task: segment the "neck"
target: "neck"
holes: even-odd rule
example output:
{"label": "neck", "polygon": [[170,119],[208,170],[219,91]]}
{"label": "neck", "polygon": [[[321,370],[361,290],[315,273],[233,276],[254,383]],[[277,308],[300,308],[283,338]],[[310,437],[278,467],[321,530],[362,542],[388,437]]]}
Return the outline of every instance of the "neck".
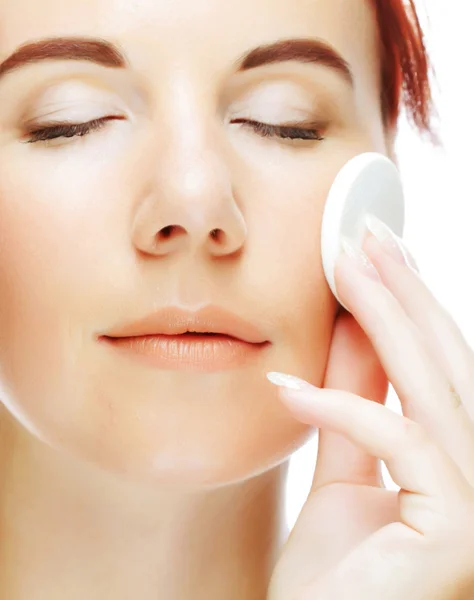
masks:
{"label": "neck", "polygon": [[184,494],[142,487],[120,480],[54,450],[36,439],[3,411],[0,432],[0,596],[15,600],[37,597],[38,590],[42,590],[42,598],[96,599],[134,597],[146,600],[161,597],[171,600],[261,600],[265,599],[270,576],[282,546],[288,535],[284,514],[284,496],[288,461],[245,482],[217,489]]}

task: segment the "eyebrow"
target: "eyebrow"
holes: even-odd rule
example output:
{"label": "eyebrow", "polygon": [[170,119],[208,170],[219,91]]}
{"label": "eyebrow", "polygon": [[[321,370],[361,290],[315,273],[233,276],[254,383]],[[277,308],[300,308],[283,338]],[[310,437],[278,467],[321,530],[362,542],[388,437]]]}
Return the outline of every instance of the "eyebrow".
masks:
{"label": "eyebrow", "polygon": [[[77,60],[90,61],[105,67],[120,68],[126,68],[129,64],[125,56],[117,46],[103,39],[76,37],[53,37],[23,44],[0,64],[0,77],[23,66],[47,60]],[[275,42],[259,46],[244,54],[236,61],[235,65],[238,72],[245,72],[265,65],[291,61],[320,65],[329,68],[343,76],[346,81],[353,87],[354,83],[354,77],[348,62],[328,44],[322,40],[310,38],[281,39]]]}
{"label": "eyebrow", "polygon": [[295,61],[303,63],[317,64],[331,69],[344,77],[344,79],[354,88],[354,77],[351,69],[347,61],[333,48],[323,40],[310,38],[296,38],[294,39],[286,39],[265,45],[261,45],[242,56],[240,60],[239,71],[245,71],[265,65],[288,61]]}
{"label": "eyebrow", "polygon": [[104,40],[73,37],[57,37],[43,39],[27,43],[22,45],[0,64],[0,77],[26,65],[48,60],[81,60],[90,61],[106,67],[126,68],[127,64],[125,57],[116,46]]}

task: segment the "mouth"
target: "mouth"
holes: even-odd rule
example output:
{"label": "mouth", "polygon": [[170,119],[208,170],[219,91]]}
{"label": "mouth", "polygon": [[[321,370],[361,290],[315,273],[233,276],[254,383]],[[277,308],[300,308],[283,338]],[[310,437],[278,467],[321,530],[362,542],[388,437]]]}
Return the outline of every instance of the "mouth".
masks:
{"label": "mouth", "polygon": [[183,335],[185,336],[202,335],[210,337],[224,336],[255,344],[262,343],[268,340],[267,336],[253,323],[218,306],[208,305],[195,312],[172,306],[165,307],[137,321],[126,324],[114,330],[101,333],[108,337],[149,336]]}
{"label": "mouth", "polygon": [[175,338],[188,338],[196,341],[202,338],[226,339],[243,342],[245,341],[229,334],[210,332],[202,332],[189,331],[175,334],[155,333],[136,335],[122,336],[100,336],[104,339],[111,341],[138,339],[153,338],[166,338],[170,339]]}
{"label": "mouth", "polygon": [[99,339],[128,358],[145,366],[165,370],[174,370],[212,372],[223,371],[251,364],[260,359],[263,349],[270,345],[270,342],[250,343],[226,334],[207,332],[185,332],[178,334],[153,334],[123,337],[113,337],[104,336]]}
{"label": "mouth", "polygon": [[264,348],[271,345],[266,335],[253,323],[218,306],[208,305],[195,312],[176,307],[165,307],[147,317],[100,335],[99,340],[126,353],[130,357],[140,360],[149,366],[165,369],[179,369],[209,371],[216,371],[239,366],[256,359]]}
{"label": "mouth", "polygon": [[166,337],[184,337],[197,340],[201,338],[228,339],[242,342],[246,341],[232,335],[223,333],[209,332],[198,332],[190,331],[188,332],[184,332],[180,334],[169,335]]}
{"label": "mouth", "polygon": [[[206,336],[227,335],[225,334],[219,334],[212,332],[199,332],[189,331],[177,335],[187,335],[194,336],[199,335]],[[231,336],[225,336],[228,337],[233,337]]]}

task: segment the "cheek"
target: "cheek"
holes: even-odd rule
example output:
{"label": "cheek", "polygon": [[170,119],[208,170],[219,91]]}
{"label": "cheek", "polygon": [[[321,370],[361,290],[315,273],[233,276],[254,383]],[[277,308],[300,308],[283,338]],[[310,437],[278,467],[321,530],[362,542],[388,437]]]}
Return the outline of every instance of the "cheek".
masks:
{"label": "cheek", "polygon": [[[106,214],[98,208],[103,197],[96,181],[82,177],[79,182],[77,177],[66,183],[62,177],[58,178],[47,172],[29,171],[27,178],[11,169],[6,182],[0,169],[0,235],[3,243],[0,249],[0,265],[3,296],[2,301],[23,311],[22,318],[29,318],[27,313],[34,308],[36,316],[53,317],[57,311],[72,309],[83,297],[89,295],[91,282],[98,278],[98,262],[102,254],[98,242],[103,239],[105,245],[107,233],[113,226],[105,227]],[[97,236],[98,231],[103,231],[103,238]],[[8,318],[3,312],[0,318]]]}
{"label": "cheek", "polygon": [[[58,319],[64,314],[80,316],[82,310],[90,310],[90,299],[102,293],[107,281],[107,268],[115,259],[122,260],[116,251],[127,247],[123,240],[129,233],[125,223],[127,206],[119,201],[125,196],[123,185],[113,174],[118,167],[86,164],[82,161],[49,159],[44,160],[25,158],[0,169],[0,234],[2,242],[0,249],[0,274],[4,295],[0,301],[15,309],[15,320],[19,319],[18,308],[24,321],[38,320],[41,315],[46,321]],[[1,313],[0,317],[9,320],[12,315]],[[25,166],[29,171],[25,177]]]}
{"label": "cheek", "polygon": [[48,423],[64,428],[67,421],[73,421],[80,406],[73,396],[79,398],[82,383],[78,375],[78,365],[82,368],[81,360],[92,339],[94,312],[92,303],[95,296],[104,297],[104,263],[108,254],[101,251],[100,243],[107,245],[107,236],[115,229],[98,208],[103,200],[103,187],[93,175],[66,180],[63,174],[57,175],[33,168],[24,176],[21,162],[17,166],[9,163],[8,178],[0,167],[0,283],[0,377],[3,390],[2,399],[25,425],[46,429]]}
{"label": "cheek", "polygon": [[[325,203],[330,187],[339,167],[339,163],[312,158],[312,165],[295,168],[297,160],[287,160],[283,167],[271,169],[262,165],[258,172],[258,178],[252,177],[252,186],[239,191],[245,203],[243,208],[247,215],[248,234],[247,263],[245,296],[257,307],[272,334],[273,345],[270,370],[293,373],[318,385],[323,374],[330,342],[336,302],[325,279],[321,259],[320,237],[321,221]],[[242,297],[242,289],[235,289],[236,298]],[[284,167],[287,174],[281,174]]]}
{"label": "cheek", "polygon": [[276,329],[283,339],[292,340],[295,334],[295,320],[301,326],[300,331],[308,330],[303,325],[314,318],[321,319],[317,306],[330,305],[332,296],[323,272],[320,246],[322,217],[327,196],[340,164],[340,158],[335,162],[325,160],[321,155],[320,159],[312,157],[312,164],[300,164],[292,169],[291,161],[287,161],[286,176],[282,176],[282,167],[273,170],[261,168],[258,184],[246,192],[246,197],[251,198],[252,206],[248,206],[249,220],[249,254],[255,260],[250,260],[250,276],[255,289],[262,289],[257,280],[263,278],[274,291],[273,315],[278,325]]}

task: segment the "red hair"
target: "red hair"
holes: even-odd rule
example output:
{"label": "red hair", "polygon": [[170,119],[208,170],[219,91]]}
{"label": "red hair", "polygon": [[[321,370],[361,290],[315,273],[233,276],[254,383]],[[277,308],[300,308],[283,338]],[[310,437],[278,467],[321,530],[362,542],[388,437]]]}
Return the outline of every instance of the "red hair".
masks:
{"label": "red hair", "polygon": [[429,78],[432,67],[429,61],[422,29],[413,0],[370,0],[374,9],[379,32],[379,39],[381,62],[381,79],[382,93],[381,102],[383,119],[386,126],[391,127],[395,125],[400,115],[402,104],[406,109],[408,119],[414,124],[421,134],[427,134],[437,143],[437,137],[432,127],[431,120],[434,113],[433,101]]}

